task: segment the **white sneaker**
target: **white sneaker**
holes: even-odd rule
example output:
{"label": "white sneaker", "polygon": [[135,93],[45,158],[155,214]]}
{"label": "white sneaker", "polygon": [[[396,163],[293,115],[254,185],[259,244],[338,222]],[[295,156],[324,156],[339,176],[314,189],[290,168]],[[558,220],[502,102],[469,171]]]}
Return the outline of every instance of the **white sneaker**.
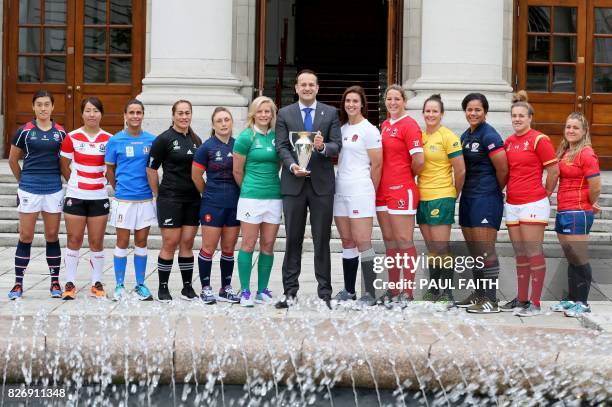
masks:
{"label": "white sneaker", "polygon": [[257,293],[255,299],[255,303],[260,304],[270,305],[274,303],[273,297],[271,291],[267,288],[266,288],[261,292],[257,291]]}
{"label": "white sneaker", "polygon": [[544,314],[543,313],[540,306],[535,306],[532,302],[528,307],[522,308],[514,312],[515,317],[516,316],[523,317],[529,317],[536,316],[542,314]]}
{"label": "white sneaker", "polygon": [[254,302],[250,291],[248,290],[243,290],[240,295],[240,305],[243,307],[252,307],[254,306]]}

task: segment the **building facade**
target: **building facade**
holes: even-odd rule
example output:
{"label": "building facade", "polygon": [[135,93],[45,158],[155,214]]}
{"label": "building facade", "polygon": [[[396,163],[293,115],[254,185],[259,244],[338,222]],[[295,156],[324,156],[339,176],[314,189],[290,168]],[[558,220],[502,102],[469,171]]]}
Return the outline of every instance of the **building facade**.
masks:
{"label": "building facade", "polygon": [[536,110],[535,126],[558,141],[567,114],[576,110],[585,112],[591,123],[592,140],[605,168],[612,168],[612,0],[248,0],[2,0],[2,101],[0,123],[4,137],[4,155],[14,130],[31,117],[31,95],[37,88],[47,88],[56,94],[55,117],[69,129],[80,126],[80,99],[87,95],[100,95],[105,104],[104,128],[114,132],[123,126],[122,112],[127,98],[137,95],[146,104],[145,127],[159,133],[170,125],[170,106],[178,99],[188,99],[194,104],[193,127],[198,134],[207,135],[210,130],[210,114],[216,105],[228,106],[233,112],[236,130],[245,123],[248,102],[259,93],[271,96],[280,106],[293,101],[293,80],[298,69],[311,68],[320,73],[320,100],[337,104],[344,88],[359,83],[367,89],[371,121],[376,122],[385,116],[380,93],[388,83],[401,83],[409,93],[408,110],[419,120],[423,100],[433,93],[441,93],[446,105],[445,124],[459,133],[467,126],[459,103],[467,93],[477,91],[486,94],[491,104],[488,119],[505,137],[511,133],[509,114],[510,96],[515,89],[527,89]]}

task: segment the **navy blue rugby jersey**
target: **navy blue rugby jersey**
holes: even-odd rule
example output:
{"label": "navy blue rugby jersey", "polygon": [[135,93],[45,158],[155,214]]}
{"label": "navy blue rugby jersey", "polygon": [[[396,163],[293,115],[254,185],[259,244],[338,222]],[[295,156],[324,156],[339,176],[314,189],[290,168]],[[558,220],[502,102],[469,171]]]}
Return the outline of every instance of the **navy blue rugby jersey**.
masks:
{"label": "navy blue rugby jersey", "polygon": [[496,177],[496,172],[490,157],[503,151],[504,144],[500,135],[492,126],[484,122],[471,133],[469,127],[461,136],[461,141],[463,149],[463,153],[466,169],[465,182],[462,191],[462,196],[469,198],[475,198],[495,194],[501,196]]}

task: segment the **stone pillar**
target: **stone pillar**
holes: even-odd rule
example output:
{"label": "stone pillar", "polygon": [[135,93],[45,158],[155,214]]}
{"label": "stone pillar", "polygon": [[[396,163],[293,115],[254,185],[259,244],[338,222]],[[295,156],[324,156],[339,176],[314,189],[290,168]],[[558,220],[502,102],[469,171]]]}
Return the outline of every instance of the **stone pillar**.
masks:
{"label": "stone pillar", "polygon": [[145,128],[149,131],[158,133],[168,128],[171,122],[171,106],[177,99],[187,99],[193,103],[193,130],[204,138],[210,133],[210,116],[215,106],[226,106],[232,111],[236,131],[242,127],[246,117],[247,98],[239,93],[242,83],[232,72],[233,2],[213,0],[178,0],[174,2],[163,0],[151,0],[150,41],[149,70],[144,79],[142,93],[139,97],[146,105]]}
{"label": "stone pillar", "polygon": [[486,95],[490,106],[487,120],[504,136],[510,135],[511,127],[509,114],[511,86],[504,78],[504,26],[507,22],[504,9],[504,0],[472,0],[468,2],[452,0],[428,0],[422,2],[421,41],[421,76],[408,88],[416,94],[408,102],[408,110],[419,122],[423,123],[421,112],[424,100],[434,93],[441,93],[446,111],[443,123],[459,135],[468,127],[461,108],[461,101],[465,95],[471,92],[480,92]]}

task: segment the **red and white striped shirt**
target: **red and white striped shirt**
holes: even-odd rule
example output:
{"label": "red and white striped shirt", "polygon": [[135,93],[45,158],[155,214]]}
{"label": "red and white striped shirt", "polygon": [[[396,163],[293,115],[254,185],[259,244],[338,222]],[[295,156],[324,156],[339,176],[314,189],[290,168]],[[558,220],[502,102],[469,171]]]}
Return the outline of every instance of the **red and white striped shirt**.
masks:
{"label": "red and white striped shirt", "polygon": [[106,145],[112,135],[102,130],[101,129],[95,137],[89,137],[81,127],[69,133],[62,143],[60,155],[72,160],[71,167],[71,174],[67,188],[66,197],[90,200],[109,198],[106,187],[105,168],[105,155]]}

